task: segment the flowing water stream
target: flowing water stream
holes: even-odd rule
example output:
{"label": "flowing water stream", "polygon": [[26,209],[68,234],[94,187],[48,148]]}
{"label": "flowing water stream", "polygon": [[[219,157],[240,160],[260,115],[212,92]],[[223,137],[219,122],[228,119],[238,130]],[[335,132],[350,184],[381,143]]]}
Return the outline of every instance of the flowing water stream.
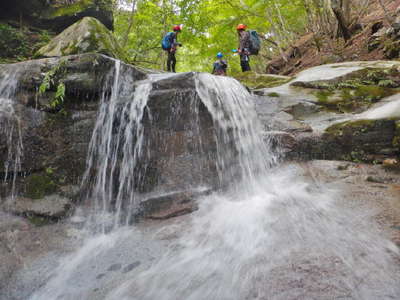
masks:
{"label": "flowing water stream", "polygon": [[[398,249],[382,235],[363,213],[338,207],[335,199],[341,195],[325,186],[302,178],[298,167],[279,164],[279,157],[262,137],[251,95],[235,79],[195,73],[195,92],[191,101],[200,101],[212,117],[216,147],[215,157],[220,188],[210,194],[197,197],[198,210],[189,215],[158,223],[152,222],[130,225],[132,214],[138,209],[141,200],[140,183],[145,178],[151,142],[147,137],[144,125],[148,120],[156,122],[149,107],[149,99],[154,83],[174,75],[157,75],[140,82],[129,82],[129,76],[117,61],[112,75],[112,92],[104,95],[89,150],[88,166],[83,183],[91,209],[87,238],[77,250],[51,263],[44,260],[31,270],[32,277],[36,269],[44,278],[32,292],[19,292],[19,298],[40,299],[119,299],[161,300],[302,299],[400,299]],[[194,117],[189,131],[196,136],[201,130],[198,120]],[[197,166],[202,160],[193,159],[193,172],[198,172]],[[195,141],[201,151],[203,141]],[[199,113],[197,109],[193,109],[194,116]]]}
{"label": "flowing water stream", "polygon": [[18,80],[19,76],[22,71],[18,66],[12,73],[0,73],[0,137],[3,137],[0,140],[1,145],[0,149],[5,146],[6,156],[4,168],[4,173],[0,175],[3,179],[3,183],[9,185],[8,193],[13,199],[15,195],[15,183],[18,173],[20,170],[21,158],[23,154],[23,146],[21,137],[20,124],[19,118],[15,112],[15,103],[14,99],[18,86]]}

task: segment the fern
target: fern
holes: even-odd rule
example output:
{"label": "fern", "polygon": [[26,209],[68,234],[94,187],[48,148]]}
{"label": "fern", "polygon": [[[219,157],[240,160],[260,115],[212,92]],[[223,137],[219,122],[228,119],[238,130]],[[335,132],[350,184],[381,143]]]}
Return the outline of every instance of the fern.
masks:
{"label": "fern", "polygon": [[66,88],[64,83],[57,80],[56,77],[60,76],[65,70],[64,67],[66,63],[66,60],[62,60],[59,64],[47,72],[45,74],[42,82],[38,89],[39,95],[43,95],[47,91],[53,87],[58,83],[55,95],[53,99],[49,104],[49,107],[53,109],[59,108],[64,102]]}
{"label": "fern", "polygon": [[389,79],[387,80],[380,80],[378,84],[381,87],[392,87],[396,85],[395,82]]}
{"label": "fern", "polygon": [[65,86],[62,82],[58,84],[56,93],[54,99],[49,103],[50,107],[54,109],[62,105],[64,101],[65,93]]}

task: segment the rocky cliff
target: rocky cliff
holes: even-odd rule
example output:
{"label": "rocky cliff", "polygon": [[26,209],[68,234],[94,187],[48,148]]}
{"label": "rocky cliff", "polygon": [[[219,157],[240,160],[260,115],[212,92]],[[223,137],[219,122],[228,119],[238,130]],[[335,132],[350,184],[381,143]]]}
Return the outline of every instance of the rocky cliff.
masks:
{"label": "rocky cliff", "polygon": [[0,3],[0,20],[7,21],[14,20],[23,24],[30,25],[57,32],[60,32],[77,21],[86,16],[94,17],[103,23],[108,29],[113,29],[113,19],[112,8],[113,2],[109,0],[54,0],[50,1],[42,0],[37,0],[27,1],[21,0],[13,1],[5,0]]}

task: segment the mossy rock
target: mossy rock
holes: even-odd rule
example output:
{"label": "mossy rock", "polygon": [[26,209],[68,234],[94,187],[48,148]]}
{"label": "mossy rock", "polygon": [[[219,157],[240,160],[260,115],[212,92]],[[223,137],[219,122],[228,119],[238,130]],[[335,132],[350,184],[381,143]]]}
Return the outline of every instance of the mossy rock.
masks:
{"label": "mossy rock", "polygon": [[350,134],[351,135],[356,135],[360,133],[368,132],[370,130],[375,127],[377,122],[380,122],[380,120],[358,120],[354,121],[348,121],[335,124],[327,128],[325,132],[332,135],[337,137],[346,135]]}
{"label": "mossy rock", "polygon": [[297,86],[305,88],[314,89],[313,94],[317,99],[320,105],[324,106],[329,110],[342,113],[347,112],[360,112],[365,110],[375,103],[382,99],[400,92],[400,71],[395,67],[391,68],[367,68],[349,73],[345,75],[329,80],[324,80],[305,82],[300,81],[292,83],[293,86]]}
{"label": "mossy rock", "polygon": [[400,121],[396,121],[395,124],[395,135],[393,139],[393,143],[392,141],[393,146],[397,148],[400,152]]}
{"label": "mossy rock", "polygon": [[52,4],[48,9],[43,12],[40,16],[44,23],[58,23],[58,26],[54,28],[58,31],[64,30],[65,28],[74,23],[81,18],[88,16],[89,17],[94,17],[105,25],[108,29],[113,30],[113,15],[112,11],[113,7],[113,0],[76,0],[70,4]]}
{"label": "mossy rock", "polygon": [[275,75],[265,74],[261,74],[253,72],[245,72],[241,73],[237,73],[232,76],[239,81],[244,85],[252,89],[256,89],[269,88],[279,86],[284,84],[288,82],[292,79],[291,77]]}
{"label": "mossy rock", "polygon": [[384,42],[384,51],[383,49],[386,58],[391,59],[399,58],[400,56],[400,40],[394,41],[391,39],[389,39]]}
{"label": "mossy rock", "polygon": [[94,17],[104,24],[108,29],[113,30],[113,0],[75,0],[63,1],[29,0],[2,0],[0,4],[0,19],[11,20],[20,22],[21,15],[25,25],[31,25],[37,28],[41,28],[59,33],[69,26],[73,24],[84,17]]}
{"label": "mossy rock", "polygon": [[38,227],[44,226],[50,224],[51,224],[51,220],[48,218],[40,216],[30,214],[26,216],[27,220],[32,224]]}
{"label": "mossy rock", "polygon": [[266,95],[269,97],[277,98],[280,97],[279,93],[273,92],[271,92]]}
{"label": "mossy rock", "polygon": [[33,174],[27,177],[25,196],[30,198],[33,199],[40,199],[47,195],[54,193],[57,189],[57,186],[50,176],[46,174],[42,175],[37,174]]}
{"label": "mossy rock", "polygon": [[314,93],[318,100],[318,104],[325,106],[329,110],[343,113],[352,112],[361,112],[368,108],[373,104],[384,98],[395,94],[399,92],[399,90],[375,85],[360,85],[353,88],[342,88],[335,91],[329,90],[319,90]]}
{"label": "mossy rock", "polygon": [[56,57],[63,56],[86,53],[100,53],[119,59],[124,59],[124,54],[116,39],[110,31],[101,23],[97,19],[89,17],[85,17],[65,30],[53,39],[45,46],[38,50],[35,56],[38,57]]}
{"label": "mossy rock", "polygon": [[396,124],[395,120],[387,119],[381,119],[379,120],[364,120],[348,121],[336,124],[333,125],[326,129],[323,137],[335,150],[340,159],[358,162],[373,162],[376,157],[383,157],[397,154],[398,150],[394,145],[394,141],[396,136]]}

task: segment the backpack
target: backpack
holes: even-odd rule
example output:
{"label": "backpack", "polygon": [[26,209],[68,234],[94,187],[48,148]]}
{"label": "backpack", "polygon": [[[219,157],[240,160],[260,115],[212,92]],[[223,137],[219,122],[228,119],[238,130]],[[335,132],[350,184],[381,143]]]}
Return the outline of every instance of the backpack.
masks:
{"label": "backpack", "polygon": [[258,33],[254,30],[251,30],[249,31],[250,35],[250,54],[253,55],[258,55],[260,49],[261,43]]}
{"label": "backpack", "polygon": [[162,40],[162,41],[161,45],[163,50],[167,50],[171,49],[172,43],[172,37],[174,33],[175,32],[170,32],[166,34]]}

